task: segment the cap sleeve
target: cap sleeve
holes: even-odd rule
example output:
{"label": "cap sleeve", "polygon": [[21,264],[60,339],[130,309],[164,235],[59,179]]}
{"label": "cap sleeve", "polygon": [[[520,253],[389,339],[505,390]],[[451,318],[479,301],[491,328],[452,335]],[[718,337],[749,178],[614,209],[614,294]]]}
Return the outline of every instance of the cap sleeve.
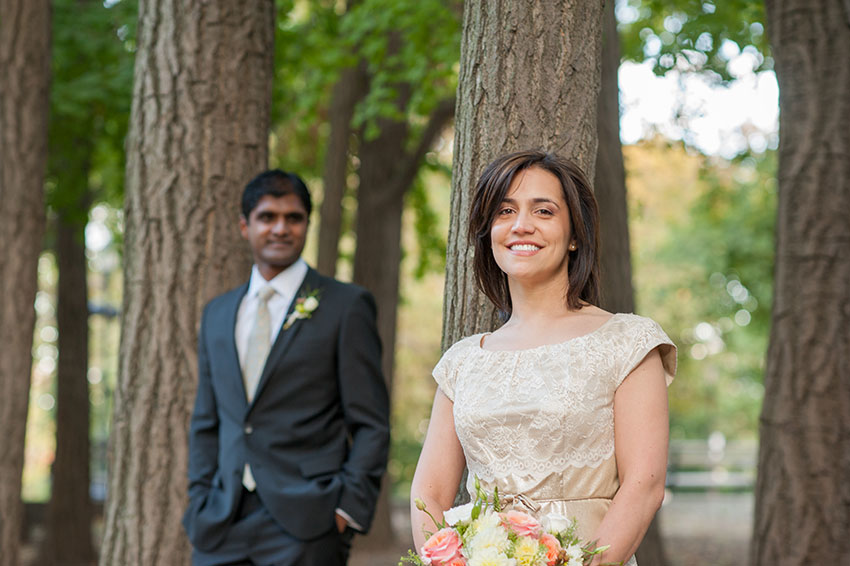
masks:
{"label": "cap sleeve", "polygon": [[455,397],[455,389],[460,363],[463,358],[462,351],[466,350],[470,344],[477,344],[481,334],[468,337],[457,342],[446,351],[433,369],[432,374],[437,384],[444,394],[453,402]]}
{"label": "cap sleeve", "polygon": [[632,339],[625,342],[626,351],[622,352],[623,356],[623,363],[617,379],[617,386],[642,362],[651,351],[657,347],[660,353],[667,386],[673,382],[677,365],[677,348],[658,323],[648,318],[635,316],[634,324],[629,333]]}

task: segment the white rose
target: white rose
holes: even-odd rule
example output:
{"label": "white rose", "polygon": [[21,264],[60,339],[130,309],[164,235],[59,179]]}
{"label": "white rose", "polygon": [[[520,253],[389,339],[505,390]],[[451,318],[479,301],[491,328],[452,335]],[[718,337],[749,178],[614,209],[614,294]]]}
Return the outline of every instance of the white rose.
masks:
{"label": "white rose", "polygon": [[444,512],[443,517],[448,525],[453,526],[460,522],[465,522],[471,520],[471,512],[474,504],[471,502],[466,504],[452,508]]}
{"label": "white rose", "polygon": [[570,520],[559,514],[553,513],[544,517],[542,523],[544,530],[551,533],[560,533],[568,530],[571,525]]}
{"label": "white rose", "polygon": [[304,311],[309,312],[307,313],[314,311],[319,305],[318,300],[314,297],[309,297],[304,300],[303,307]]}

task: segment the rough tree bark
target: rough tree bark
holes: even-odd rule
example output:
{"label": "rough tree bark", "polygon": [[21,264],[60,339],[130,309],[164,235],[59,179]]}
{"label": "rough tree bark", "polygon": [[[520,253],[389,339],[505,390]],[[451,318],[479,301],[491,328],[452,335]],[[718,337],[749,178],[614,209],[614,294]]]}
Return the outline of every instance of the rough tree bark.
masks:
{"label": "rough tree bark", "polygon": [[[619,102],[618,71],[620,60],[620,48],[613,2],[607,2],[603,14],[603,39],[601,73],[601,86],[598,101],[598,146],[594,189],[600,211],[600,219],[602,308],[612,312],[635,312],[635,305],[631,274],[631,261],[627,209],[625,174],[619,130]],[[636,554],[640,566],[667,566],[657,518],[651,524]]]}
{"label": "rough tree bark", "polygon": [[494,308],[476,287],[472,271],[472,248],[468,246],[466,234],[472,189],[484,166],[499,155],[519,149],[542,148],[570,156],[593,178],[597,144],[596,99],[599,88],[602,2],[567,0],[541,2],[529,0],[495,0],[490,2],[465,2],[457,105],[453,169],[451,216],[448,244],[442,342],[444,350],[463,336],[493,329],[496,320]]}
{"label": "rough tree bark", "polygon": [[202,305],[213,296],[245,280],[251,260],[238,232],[239,199],[245,182],[267,166],[275,14],[273,0],[230,1],[222,0],[150,0],[140,2],[138,41],[130,129],[128,135],[125,210],[125,286],[119,371],[110,448],[110,470],[104,534],[100,560],[101,565],[186,564],[189,560],[189,546],[179,521],[186,506],[187,433],[196,381],[196,339]]}
{"label": "rough tree bark", "polygon": [[[415,180],[425,155],[445,126],[452,119],[455,103],[453,99],[441,102],[433,112],[413,149],[408,149],[409,124],[405,121],[380,120],[380,135],[374,139],[361,142],[359,154],[360,159],[357,221],[356,225],[357,243],[355,254],[353,280],[374,293],[378,309],[377,324],[383,347],[382,366],[389,390],[392,390],[401,257],[402,253],[401,244],[402,217],[405,195]],[[388,500],[388,489],[383,489],[371,533],[365,542],[372,547],[379,547],[392,537]]]}
{"label": "rough tree bark", "polygon": [[[60,212],[57,219],[55,250],[59,275],[57,310],[58,344],[56,434],[56,454],[52,469],[51,497],[47,515],[47,542],[42,548],[41,564],[77,566],[91,564],[95,559],[91,528],[93,511],[89,491],[89,456],[90,452],[89,429],[89,403],[87,373],[88,363],[88,318],[87,263],[84,238],[85,223],[77,215]],[[78,209],[87,211],[90,204],[85,192]],[[87,184],[87,179],[84,175],[79,181]]]}
{"label": "rough tree bark", "polygon": [[750,559],[755,566],[772,565],[850,564],[850,387],[850,149],[850,67],[845,63],[850,49],[850,3],[821,0],[767,0],[767,24],[780,92],[780,132],[774,304],[765,378],[765,393],[760,425],[760,442],[754,528]]}
{"label": "rough tree bark", "polygon": [[21,489],[25,437],[32,359],[31,351],[35,318],[34,303],[37,287],[37,266],[45,227],[44,204],[44,181],[46,170],[50,73],[50,3],[46,0],[0,0],[0,138],[0,278],[0,343],[2,347],[0,366],[0,457],[0,555],[5,563],[17,565],[23,512]]}
{"label": "rough tree bark", "polygon": [[317,270],[330,277],[335,276],[342,219],[342,201],[347,184],[350,140],[352,132],[351,123],[356,105],[365,93],[367,81],[365,64],[343,70],[334,88],[329,113],[330,132],[325,157],[323,177],[323,198],[320,209],[320,220],[321,224],[319,232]]}

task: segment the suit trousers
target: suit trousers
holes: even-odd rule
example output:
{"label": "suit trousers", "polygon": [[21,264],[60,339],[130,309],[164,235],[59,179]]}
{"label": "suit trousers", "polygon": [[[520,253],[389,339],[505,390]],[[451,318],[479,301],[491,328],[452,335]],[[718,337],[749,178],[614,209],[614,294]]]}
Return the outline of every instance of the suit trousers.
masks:
{"label": "suit trousers", "polygon": [[297,539],[285,531],[272,517],[256,493],[243,488],[236,517],[221,545],[211,552],[192,551],[192,566],[346,566],[354,531],[349,527],[342,533],[338,532],[335,523],[329,532],[315,539],[305,541]]}

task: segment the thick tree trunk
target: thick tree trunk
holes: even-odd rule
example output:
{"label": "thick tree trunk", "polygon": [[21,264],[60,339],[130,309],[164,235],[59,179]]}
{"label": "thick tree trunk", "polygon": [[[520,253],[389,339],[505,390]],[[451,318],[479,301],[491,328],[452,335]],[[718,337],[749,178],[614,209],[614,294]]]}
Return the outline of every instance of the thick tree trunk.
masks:
{"label": "thick tree trunk", "polygon": [[342,201],[347,184],[350,140],[352,132],[351,123],[356,105],[365,92],[366,78],[365,63],[355,67],[344,70],[334,88],[329,113],[330,133],[325,157],[323,179],[323,198],[320,210],[321,227],[319,232],[317,270],[330,277],[335,276],[342,219]]}
{"label": "thick tree trunk", "polygon": [[484,166],[497,156],[520,149],[541,148],[573,157],[592,179],[597,143],[596,99],[599,87],[602,2],[507,0],[495,0],[490,2],[465,2],[464,10],[453,169],[451,216],[447,256],[447,275],[444,295],[443,350],[464,336],[494,328],[496,321],[494,308],[476,288],[472,270],[472,249],[468,244],[466,234],[472,189]]}
{"label": "thick tree trunk", "polygon": [[[618,71],[620,60],[620,50],[613,2],[607,2],[603,14],[603,39],[601,73],[601,86],[598,101],[598,146],[594,190],[599,205],[600,217],[602,307],[611,312],[635,312],[635,305],[631,274],[631,262],[624,164],[619,133],[619,102]],[[636,554],[640,566],[666,566],[667,562],[658,525],[657,518],[651,524]]]}
{"label": "thick tree trunk", "polygon": [[187,564],[190,550],[180,522],[186,504],[187,434],[196,380],[196,340],[201,310],[207,300],[247,278],[251,259],[239,235],[237,222],[241,190],[250,178],[267,167],[267,156],[275,15],[273,0],[254,0],[245,3],[220,0],[151,0],[140,2],[138,42],[130,131],[128,135],[125,216],[125,286],[119,371],[111,439],[109,487],[100,563],[104,565]]}
{"label": "thick tree trunk", "polygon": [[[56,454],[52,471],[52,486],[47,518],[48,539],[42,550],[42,564],[75,566],[93,564],[95,556],[91,533],[92,509],[89,491],[89,403],[87,373],[88,361],[88,331],[87,264],[84,240],[84,224],[60,212],[57,223],[55,248],[59,273],[57,310],[58,342],[56,436]],[[80,209],[88,210],[89,203],[86,197]]]}
{"label": "thick tree trunk", "polygon": [[37,266],[45,225],[43,188],[46,169],[50,72],[50,3],[46,0],[0,0],[0,138],[0,274],[0,343],[2,347],[0,366],[0,457],[0,555],[6,564],[18,564],[22,515],[21,486],[32,358],[31,352],[35,318],[34,303],[37,287]]}
{"label": "thick tree trunk", "polygon": [[850,67],[845,62],[850,49],[850,3],[825,0],[767,0],[768,29],[780,91],[780,137],[774,305],[765,379],[765,394],[760,426],[760,444],[751,563],[756,566],[773,565],[850,564],[850,387],[850,177]]}

